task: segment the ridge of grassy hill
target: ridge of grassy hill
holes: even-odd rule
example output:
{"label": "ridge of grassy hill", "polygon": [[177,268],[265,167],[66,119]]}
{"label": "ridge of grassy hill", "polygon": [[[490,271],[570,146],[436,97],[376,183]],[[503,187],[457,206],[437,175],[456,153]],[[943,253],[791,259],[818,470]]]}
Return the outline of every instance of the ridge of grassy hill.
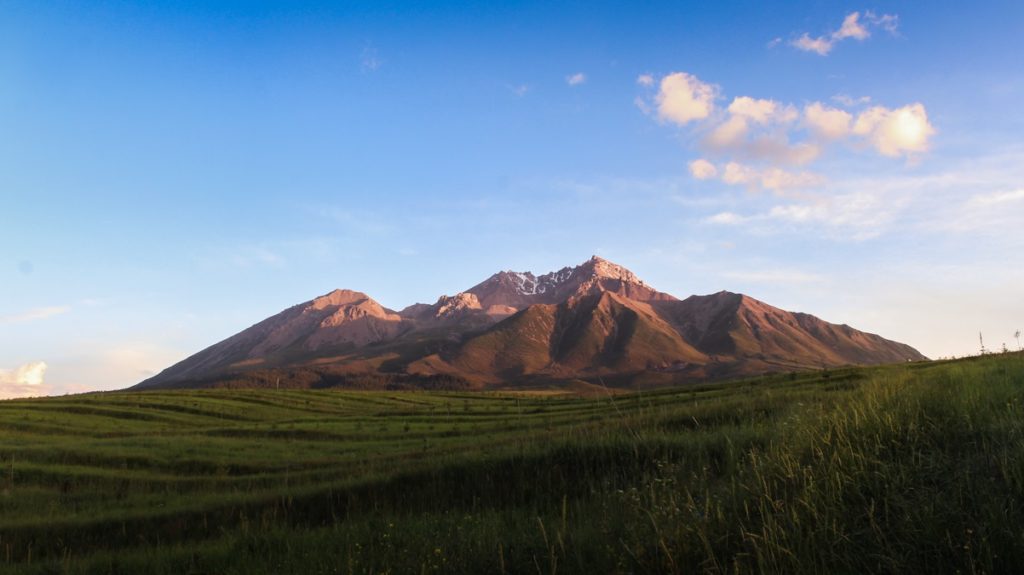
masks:
{"label": "ridge of grassy hill", "polygon": [[731,382],[604,397],[456,392],[365,392],[322,390],[193,390],[96,394],[0,402],[0,569],[17,573],[324,573],[949,572],[1012,572],[1024,563],[1024,355],[1004,354],[962,360],[774,375]]}

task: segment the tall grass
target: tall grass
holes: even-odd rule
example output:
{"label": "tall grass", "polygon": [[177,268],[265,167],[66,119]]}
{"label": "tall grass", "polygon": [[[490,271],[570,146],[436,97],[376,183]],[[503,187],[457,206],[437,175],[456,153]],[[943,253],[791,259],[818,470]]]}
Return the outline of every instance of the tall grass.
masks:
{"label": "tall grass", "polygon": [[1024,560],[1024,357],[1010,354],[950,363],[840,370],[592,399],[453,393],[343,393],[324,391],[219,391],[100,395],[0,403],[0,565],[24,573],[797,573],[1015,573]]}

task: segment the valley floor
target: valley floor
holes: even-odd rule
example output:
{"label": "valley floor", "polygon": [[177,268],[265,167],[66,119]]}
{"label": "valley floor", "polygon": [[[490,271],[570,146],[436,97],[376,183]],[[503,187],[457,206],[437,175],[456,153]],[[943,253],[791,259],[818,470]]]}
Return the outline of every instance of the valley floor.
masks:
{"label": "valley floor", "polygon": [[1024,355],[1004,354],[964,360],[778,375],[720,384],[593,398],[478,393],[227,390],[115,393],[0,402],[0,570],[18,573],[746,573],[1009,573],[1024,565]]}

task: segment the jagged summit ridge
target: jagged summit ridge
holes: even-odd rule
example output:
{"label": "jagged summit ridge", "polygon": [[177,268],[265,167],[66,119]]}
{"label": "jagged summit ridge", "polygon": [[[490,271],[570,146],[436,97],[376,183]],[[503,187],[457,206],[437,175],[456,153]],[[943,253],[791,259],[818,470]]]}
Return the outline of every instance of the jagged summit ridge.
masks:
{"label": "jagged summit ridge", "polygon": [[504,271],[495,274],[483,282],[466,291],[476,296],[484,308],[497,305],[520,309],[535,304],[556,304],[569,298],[601,292],[611,292],[636,300],[653,300],[676,299],[671,296],[651,288],[635,274],[624,267],[594,255],[585,262],[574,267],[567,267],[538,276],[530,272]]}
{"label": "jagged summit ridge", "polygon": [[581,282],[596,278],[617,280],[644,286],[645,282],[632,272],[624,267],[594,255],[587,261],[575,267],[567,267],[538,276],[529,271],[522,272],[510,270],[505,270],[490,277],[486,283],[499,283],[506,278],[511,280],[516,292],[522,295],[535,295],[548,293],[555,290],[560,286],[575,278]]}
{"label": "jagged summit ridge", "polygon": [[469,310],[477,310],[481,309],[480,303],[475,295],[465,292],[461,292],[453,296],[441,296],[435,305],[436,309],[434,313],[435,317],[449,317],[461,312]]}

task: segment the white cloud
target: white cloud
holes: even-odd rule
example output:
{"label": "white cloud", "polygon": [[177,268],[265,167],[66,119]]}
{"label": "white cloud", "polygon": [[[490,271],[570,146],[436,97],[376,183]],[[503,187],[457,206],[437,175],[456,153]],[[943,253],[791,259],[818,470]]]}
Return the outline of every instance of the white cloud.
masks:
{"label": "white cloud", "polygon": [[747,161],[789,165],[803,165],[813,161],[822,153],[819,144],[809,142],[790,142],[787,132],[781,129],[776,129],[753,136],[750,124],[742,117],[732,116],[709,133],[701,142],[702,146],[706,151],[720,155],[726,155]]}
{"label": "white cloud", "polygon": [[[752,191],[763,189],[772,191],[779,195],[791,190],[815,187],[823,185],[826,181],[824,177],[807,171],[793,172],[774,167],[760,168],[735,162],[728,162],[720,169],[711,162],[704,159],[699,159],[691,162],[689,168],[692,177],[701,180],[706,180],[718,178],[724,183],[731,186],[744,186]],[[715,219],[712,223],[724,223]]]}
{"label": "white cloud", "polygon": [[839,30],[835,31],[832,36],[834,40],[840,40],[848,38],[853,38],[859,40],[865,40],[870,36],[870,32],[860,23],[860,14],[854,11],[846,16]]}
{"label": "white cloud", "polygon": [[649,87],[653,86],[655,82],[654,77],[650,74],[640,74],[636,80],[637,84],[642,86]]}
{"label": "white cloud", "polygon": [[716,127],[708,136],[705,141],[709,145],[714,148],[723,149],[738,146],[744,142],[749,131],[749,125],[746,118],[733,115]]}
{"label": "white cloud", "polygon": [[734,162],[729,162],[723,170],[722,181],[730,185],[735,185],[756,184],[759,174],[754,168]]}
{"label": "white cloud", "polygon": [[48,394],[48,388],[44,383],[44,377],[47,365],[43,360],[22,365],[13,370],[0,370],[0,399],[40,396]]}
{"label": "white cloud", "polygon": [[832,50],[833,44],[831,40],[824,37],[812,38],[806,32],[791,43],[798,49],[804,51],[817,53],[822,56],[826,55]]}
{"label": "white cloud", "polygon": [[659,91],[655,98],[657,112],[660,119],[683,125],[692,121],[706,119],[713,110],[717,90],[713,85],[702,82],[695,76],[681,72],[677,72],[664,76],[661,81]]}
{"label": "white cloud", "polygon": [[697,159],[689,163],[689,168],[691,175],[697,179],[704,180],[713,178],[717,176],[718,172],[717,168],[710,162],[704,159]]}
{"label": "white cloud", "polygon": [[795,173],[773,167],[761,169],[729,161],[722,172],[722,181],[729,185],[743,185],[753,189],[761,188],[778,192],[792,189],[818,186],[824,183],[824,179],[819,175],[808,172],[801,172]]}
{"label": "white cloud", "polygon": [[585,83],[587,79],[585,73],[579,72],[566,77],[566,81],[569,86],[576,86],[581,85]]}
{"label": "white cloud", "polygon": [[770,100],[741,96],[734,99],[727,109],[728,116],[713,129],[702,142],[705,146],[716,152],[734,154],[744,159],[792,164],[804,164],[816,158],[819,152],[816,145],[808,143],[790,144],[785,128],[799,116],[795,107]]}
{"label": "white cloud", "polygon": [[772,100],[751,98],[746,96],[741,96],[735,98],[728,108],[728,112],[735,116],[746,118],[759,124],[780,123],[787,123],[797,118],[797,111],[790,106],[784,106]]}
{"label": "white cloud", "polygon": [[530,87],[526,84],[521,84],[519,85],[509,86],[510,91],[517,97],[522,97],[526,95],[530,91]]}
{"label": "white cloud", "polygon": [[[689,163],[691,176],[705,181],[720,176],[724,183],[774,191],[820,186],[825,182],[821,176],[807,171],[793,171],[792,166],[805,166],[817,160],[828,147],[860,139],[871,146],[847,146],[854,151],[874,150],[884,156],[916,159],[916,155],[928,151],[930,137],[937,133],[929,121],[923,104],[916,103],[894,109],[876,105],[857,114],[819,102],[810,102],[800,110],[794,105],[769,99],[746,96],[736,96],[724,110],[714,108],[719,88],[686,73],[678,72],[662,77],[657,96],[652,100],[639,97],[634,102],[643,112],[682,126],[690,126],[698,147],[706,157]],[[845,35],[854,37],[859,20],[854,19],[847,21]],[[867,103],[867,98],[854,99],[844,96],[834,98],[853,103]]]}
{"label": "white cloud", "polygon": [[853,133],[867,139],[879,153],[893,158],[927,151],[930,137],[937,131],[929,122],[925,108],[922,104],[916,103],[896,109],[889,109],[882,106],[875,106],[859,114],[853,126]]}
{"label": "white cloud", "polygon": [[804,108],[802,122],[793,123],[798,114],[793,106],[780,104],[773,101],[739,97],[728,108],[729,114],[709,131],[701,142],[706,152],[731,155],[740,160],[789,165],[805,165],[817,159],[826,145],[855,136],[866,139],[878,153],[891,157],[906,157],[928,151],[930,138],[937,132],[930,123],[924,105],[917,103],[894,109],[876,106],[862,112],[856,117],[844,110],[827,106],[819,102],[812,102]]}
{"label": "white cloud", "polygon": [[48,307],[34,308],[18,314],[4,316],[0,316],[0,324],[4,324],[19,323],[45,319],[69,312],[72,308],[69,306],[50,306]]}
{"label": "white cloud", "polygon": [[750,122],[760,125],[783,124],[791,121],[797,117],[796,110],[789,106],[783,106],[773,100],[758,99],[745,96],[741,96],[734,99],[727,109],[729,115],[728,119],[721,123],[707,138],[707,142],[714,147],[725,148],[740,145],[744,140],[750,130]]}
{"label": "white cloud", "polygon": [[865,40],[871,36],[870,28],[880,28],[892,34],[896,35],[898,24],[898,16],[890,14],[877,15],[870,11],[863,14],[863,20],[860,12],[853,12],[846,15],[840,27],[826,35],[814,37],[805,32],[791,42],[792,46],[802,51],[813,52],[823,56],[828,55],[837,43],[843,40],[851,38],[860,41]]}
{"label": "white cloud", "polygon": [[823,138],[831,140],[842,138],[848,135],[853,117],[850,113],[843,110],[827,107],[818,102],[814,102],[804,108],[804,116],[806,124],[814,133]]}

